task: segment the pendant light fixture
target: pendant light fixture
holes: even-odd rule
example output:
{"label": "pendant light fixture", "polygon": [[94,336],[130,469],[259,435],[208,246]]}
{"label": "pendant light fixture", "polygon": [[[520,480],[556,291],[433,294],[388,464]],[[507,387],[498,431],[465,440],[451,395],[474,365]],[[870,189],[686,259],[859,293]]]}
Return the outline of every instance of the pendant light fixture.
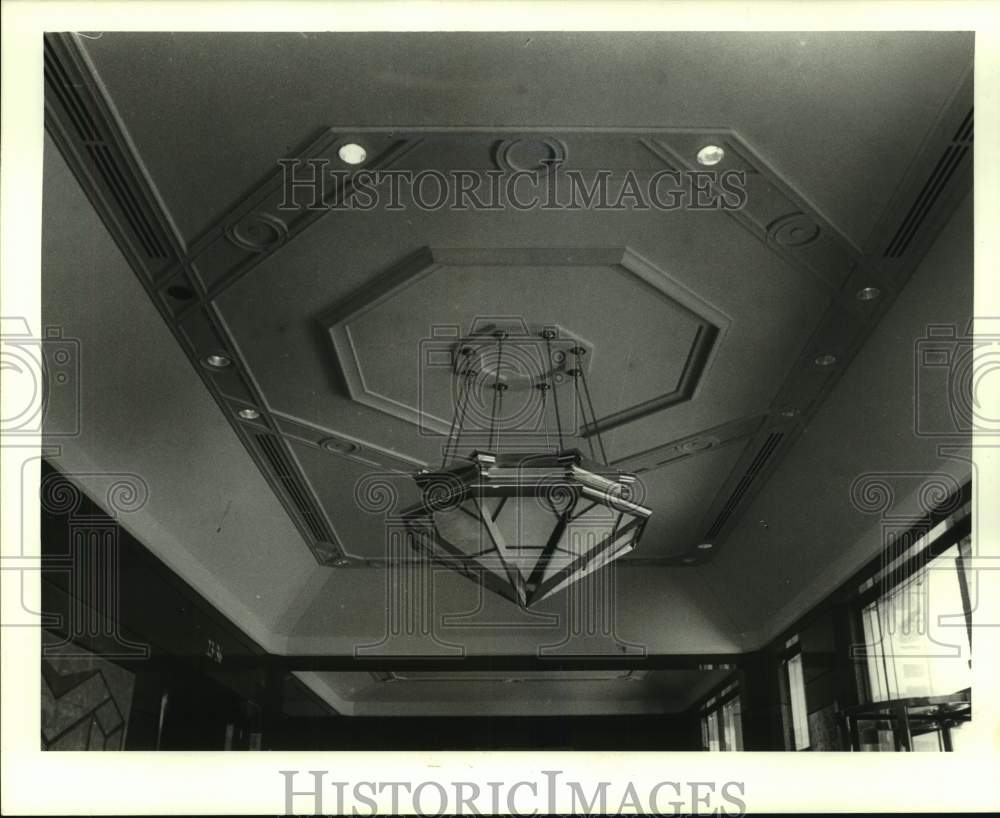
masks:
{"label": "pendant light fixture", "polygon": [[[502,330],[460,341],[454,349],[454,415],[439,469],[421,471],[414,477],[421,491],[421,502],[402,513],[413,547],[440,564],[464,574],[520,606],[528,608],[635,549],[652,510],[635,501],[636,478],[610,467],[594,410],[584,364],[587,351],[581,343],[559,338],[556,329],[546,328],[526,339]],[[528,438],[547,441],[543,449],[525,446],[524,412],[505,425],[504,400],[514,380],[521,389],[534,389],[536,421]],[[477,435],[486,445],[461,454],[463,435],[471,436],[468,427],[471,403],[489,410]],[[515,377],[515,362],[522,376],[526,358],[540,361],[528,383]],[[570,434],[587,440],[590,458],[565,443]],[[504,441],[517,439],[519,450],[510,450]],[[534,357],[523,355],[527,346],[535,350]]]}

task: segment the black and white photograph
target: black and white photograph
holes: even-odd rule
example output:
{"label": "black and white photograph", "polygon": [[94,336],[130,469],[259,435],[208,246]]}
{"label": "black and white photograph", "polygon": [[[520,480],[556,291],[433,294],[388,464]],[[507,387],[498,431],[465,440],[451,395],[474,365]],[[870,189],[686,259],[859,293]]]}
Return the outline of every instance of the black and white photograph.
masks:
{"label": "black and white photograph", "polygon": [[[117,19],[99,3],[69,4],[64,23],[41,3],[4,3],[2,410],[3,498],[4,814],[750,814],[764,810],[975,811],[1000,808],[987,776],[998,749],[995,674],[1000,355],[994,156],[1000,125],[996,3],[940,5],[908,20],[904,4],[876,3],[840,27],[833,3],[767,4],[771,16],[742,30],[728,3],[653,3],[647,26],[602,4],[540,4],[538,22],[518,4],[411,4],[277,4],[191,4],[130,4]],[[402,11],[429,5],[439,26]]]}

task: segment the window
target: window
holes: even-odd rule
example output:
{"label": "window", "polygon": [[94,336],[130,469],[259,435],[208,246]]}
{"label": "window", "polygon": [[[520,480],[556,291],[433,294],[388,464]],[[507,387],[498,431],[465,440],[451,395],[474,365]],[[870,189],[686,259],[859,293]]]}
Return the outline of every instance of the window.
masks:
{"label": "window", "polygon": [[891,544],[894,557],[859,589],[859,623],[864,642],[866,702],[852,711],[852,741],[858,750],[951,751],[960,741],[960,731],[971,717],[971,594],[976,591],[968,563],[971,556],[970,505],[966,505],[925,532],[911,533],[910,542]]}
{"label": "window", "polygon": [[706,701],[702,708],[701,723],[702,749],[712,751],[737,751],[743,749],[742,720],[738,684],[732,683]]}
{"label": "window", "polygon": [[742,724],[739,695],[736,695],[722,706],[723,750],[743,750],[742,731]]}
{"label": "window", "polygon": [[970,643],[966,619],[968,603],[968,575],[964,568],[963,553],[968,553],[969,537],[959,542],[931,552],[918,554],[905,578],[863,605],[861,614],[866,650],[869,700],[877,702],[906,698],[947,695],[971,687]]}
{"label": "window", "polygon": [[802,652],[797,652],[785,662],[788,683],[793,740],[793,749],[798,750],[808,748],[809,744],[808,716],[806,703],[804,679],[802,667]]}
{"label": "window", "polygon": [[798,636],[794,636],[786,642],[780,670],[782,677],[780,681],[783,694],[783,717],[786,739],[786,748],[794,750],[808,749],[810,745],[807,707],[801,648]]}

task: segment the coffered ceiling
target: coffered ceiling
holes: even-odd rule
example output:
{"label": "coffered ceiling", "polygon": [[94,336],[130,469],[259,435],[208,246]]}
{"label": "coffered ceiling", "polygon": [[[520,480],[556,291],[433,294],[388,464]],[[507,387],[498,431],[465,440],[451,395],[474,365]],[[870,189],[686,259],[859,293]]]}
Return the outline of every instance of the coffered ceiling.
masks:
{"label": "coffered ceiling", "polygon": [[[379,642],[388,621],[386,517],[416,498],[409,473],[439,461],[451,416],[450,369],[435,362],[465,334],[502,319],[526,331],[552,326],[587,349],[588,380],[610,462],[638,474],[653,514],[640,546],[615,573],[615,639],[656,652],[718,653],[754,647],[815,597],[876,551],[871,521],[850,505],[850,482],[863,472],[918,468],[962,477],[969,468],[912,434],[912,348],[928,323],[962,323],[971,315],[972,36],[960,32],[712,34],[696,33],[290,34],[105,33],[98,37],[52,36],[46,45],[45,319],[84,341],[81,407],[92,425],[75,438],[49,431],[67,464],[140,470],[152,488],[150,506],[128,525],[213,600],[254,624],[255,636],[274,650],[333,654]],[[726,147],[718,169],[745,172],[748,201],[742,210],[340,210],[282,207],[281,158],[323,159],[344,170],[337,149],[350,142],[366,148],[366,169],[507,172],[558,153],[568,169],[648,176],[665,169],[697,169],[696,152],[707,143]],[[434,585],[436,611],[451,619],[446,640],[476,652],[525,652],[562,637],[557,599],[535,620],[459,577],[441,576]],[[223,371],[204,366],[211,353],[235,362]],[[420,640],[403,634],[401,652],[422,652]],[[219,521],[236,504],[240,533]],[[587,448],[585,429],[568,421],[575,444]],[[365,502],[376,481],[391,499]],[[183,438],[174,449],[155,444],[169,432]],[[122,429],[146,442],[126,447]]]}

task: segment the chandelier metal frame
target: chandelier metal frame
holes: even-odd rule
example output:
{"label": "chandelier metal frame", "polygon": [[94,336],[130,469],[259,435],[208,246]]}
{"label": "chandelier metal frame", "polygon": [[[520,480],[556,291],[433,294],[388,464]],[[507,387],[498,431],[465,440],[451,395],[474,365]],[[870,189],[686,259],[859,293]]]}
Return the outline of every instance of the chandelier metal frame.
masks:
{"label": "chandelier metal frame", "polygon": [[452,425],[444,447],[441,468],[423,470],[414,476],[423,500],[401,513],[413,547],[439,564],[461,573],[522,607],[530,607],[635,549],[652,511],[639,502],[636,477],[609,466],[582,360],[587,350],[577,342],[569,349],[574,365],[563,370],[573,386],[574,396],[591,457],[585,457],[578,448],[568,447],[559,404],[559,379],[552,364],[560,358],[551,351],[557,332],[548,328],[538,334],[544,349],[544,363],[533,387],[540,391],[542,422],[546,420],[550,393],[557,438],[553,443],[546,430],[547,452],[502,451],[503,398],[508,387],[503,378],[505,331],[495,332],[496,358],[491,388],[488,446],[459,457],[473,383],[483,374],[474,364],[479,349],[461,341],[455,348],[455,373],[459,380]]}

